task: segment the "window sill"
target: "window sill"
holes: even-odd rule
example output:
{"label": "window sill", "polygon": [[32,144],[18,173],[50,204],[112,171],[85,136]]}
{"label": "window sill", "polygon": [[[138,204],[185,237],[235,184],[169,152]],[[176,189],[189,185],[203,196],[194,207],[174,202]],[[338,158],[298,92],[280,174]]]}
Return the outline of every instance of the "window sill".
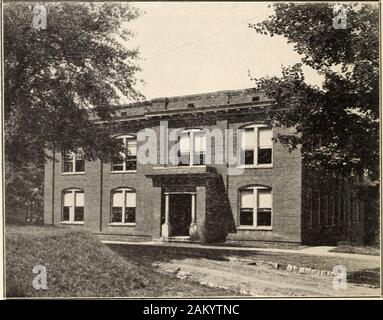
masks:
{"label": "window sill", "polygon": [[61,221],[60,224],[67,225],[82,225],[85,223],[82,221]]}
{"label": "window sill", "polygon": [[241,230],[256,231],[271,231],[273,230],[272,227],[260,227],[244,226],[239,226],[238,225],[237,230]]}
{"label": "window sill", "polygon": [[176,169],[180,168],[178,169],[185,168],[205,168],[208,166],[206,165],[188,165],[180,166],[176,166],[170,165],[172,166],[155,167],[153,167],[153,170],[170,169]]}
{"label": "window sill", "polygon": [[128,223],[116,222],[112,222],[114,223],[109,223],[110,226],[120,226],[135,227],[136,225],[136,223]]}
{"label": "window sill", "polygon": [[86,173],[84,172],[63,172],[60,174],[65,175],[83,175]]}
{"label": "window sill", "polygon": [[124,174],[128,173],[132,174],[137,173],[137,170],[128,170],[124,171],[110,171],[111,174]]}
{"label": "window sill", "polygon": [[273,168],[273,164],[266,164],[264,165],[241,165],[237,167],[240,169],[269,169]]}

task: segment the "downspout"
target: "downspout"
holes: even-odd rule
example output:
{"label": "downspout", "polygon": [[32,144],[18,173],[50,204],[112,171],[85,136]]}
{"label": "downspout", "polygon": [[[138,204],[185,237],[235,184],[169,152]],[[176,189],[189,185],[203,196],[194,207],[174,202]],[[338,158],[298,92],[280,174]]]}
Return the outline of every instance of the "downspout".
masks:
{"label": "downspout", "polygon": [[102,219],[103,201],[103,162],[104,161],[100,160],[100,222],[99,227],[101,233],[102,230]]}
{"label": "downspout", "polygon": [[54,213],[55,195],[55,164],[56,158],[55,154],[55,150],[53,147],[53,157],[52,174],[52,225],[54,225]]}

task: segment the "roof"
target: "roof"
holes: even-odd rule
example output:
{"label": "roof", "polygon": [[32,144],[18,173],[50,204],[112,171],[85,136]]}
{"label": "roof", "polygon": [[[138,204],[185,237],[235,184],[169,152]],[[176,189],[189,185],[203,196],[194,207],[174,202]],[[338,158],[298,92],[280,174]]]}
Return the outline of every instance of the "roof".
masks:
{"label": "roof", "polygon": [[[116,121],[127,120],[134,118],[145,118],[162,115],[171,115],[177,113],[189,113],[228,110],[233,108],[254,106],[259,105],[269,104],[270,100],[262,92],[258,92],[253,88],[248,89],[236,90],[228,90],[188,95],[156,98],[149,100],[136,102],[116,107],[115,117]],[[93,119],[96,120],[97,118],[93,113]]]}

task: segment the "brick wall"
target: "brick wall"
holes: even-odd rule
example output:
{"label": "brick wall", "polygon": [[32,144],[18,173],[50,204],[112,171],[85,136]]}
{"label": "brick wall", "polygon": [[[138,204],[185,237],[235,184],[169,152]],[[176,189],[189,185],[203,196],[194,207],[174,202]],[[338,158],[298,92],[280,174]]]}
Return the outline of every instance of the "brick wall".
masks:
{"label": "brick wall", "polygon": [[[206,242],[225,240],[223,239],[302,242],[302,168],[300,150],[290,152],[280,144],[274,143],[273,150],[273,166],[269,168],[257,168],[245,169],[242,175],[229,175],[226,164],[212,165],[216,173],[215,178],[210,178],[206,181],[194,180],[186,175],[177,180],[179,184],[194,184],[197,194],[197,223],[200,240]],[[62,200],[62,191],[68,188],[79,188],[85,191],[85,221],[83,226],[77,226],[111,238],[128,237],[134,239],[161,238],[161,221],[163,214],[163,186],[156,184],[148,174],[156,165],[137,165],[137,173],[111,173],[111,163],[102,163],[101,161],[85,162],[85,174],[62,174],[61,155],[56,153],[56,162],[48,161],[45,168],[45,194],[44,221],[49,224],[59,224],[61,220]],[[250,185],[262,185],[272,188],[273,204],[273,221],[272,230],[238,230],[239,204],[239,189]],[[262,107],[258,110],[233,110],[227,113],[199,114],[188,116],[180,115],[169,118],[169,128],[180,128],[195,127],[212,129],[236,129],[251,123],[263,123]],[[185,109],[192,101],[196,110],[209,106],[216,106],[218,112],[222,104],[231,105],[251,102],[255,92],[246,91],[229,92],[173,98],[166,103],[166,99],[155,99],[152,103],[136,106],[138,115],[142,115],[146,112],[157,112],[167,110]],[[133,188],[136,192],[136,226],[122,226],[110,225],[111,191],[119,187]],[[144,127],[149,127],[159,134],[160,119],[149,118],[135,122],[122,122],[115,133],[128,134],[135,134]],[[274,134],[292,132],[291,130],[274,128]],[[260,94],[261,103],[267,98]],[[214,141],[211,147],[215,150]],[[215,157],[214,152],[212,156],[213,162]],[[233,147],[237,147],[236,142]]]}

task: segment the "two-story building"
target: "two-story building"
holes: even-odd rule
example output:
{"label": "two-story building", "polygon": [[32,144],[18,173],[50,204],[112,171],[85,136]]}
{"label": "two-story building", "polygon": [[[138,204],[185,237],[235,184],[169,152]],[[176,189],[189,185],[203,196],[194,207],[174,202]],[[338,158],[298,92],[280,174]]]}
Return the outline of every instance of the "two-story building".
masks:
{"label": "two-story building", "polygon": [[[154,99],[117,108],[115,138],[123,140],[125,152],[111,157],[111,162],[95,161],[85,161],[80,154],[52,152],[55,161],[48,161],[45,167],[45,199],[44,220],[46,224],[85,228],[108,239],[148,239],[157,240],[180,239],[204,242],[218,242],[226,240],[255,241],[277,241],[301,243],[331,243],[348,239],[361,242],[363,234],[364,207],[360,189],[354,181],[332,177],[318,177],[303,165],[300,148],[291,151],[272,139],[281,133],[294,133],[293,129],[267,126],[264,121],[264,109],[271,103],[264,95],[249,89]],[[139,135],[146,129],[150,129],[152,139],[150,144]],[[142,158],[151,152],[151,161]],[[172,131],[178,132],[176,137],[169,138]],[[146,153],[139,152],[146,143]]]}

